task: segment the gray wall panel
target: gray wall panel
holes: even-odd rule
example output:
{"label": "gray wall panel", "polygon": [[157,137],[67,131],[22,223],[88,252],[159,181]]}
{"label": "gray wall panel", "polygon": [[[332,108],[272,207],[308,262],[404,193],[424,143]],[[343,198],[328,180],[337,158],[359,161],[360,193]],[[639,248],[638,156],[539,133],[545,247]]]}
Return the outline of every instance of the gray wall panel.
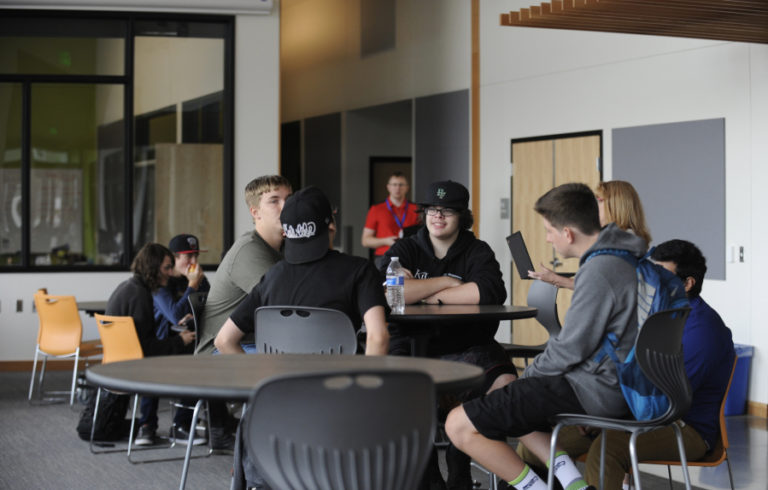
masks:
{"label": "gray wall panel", "polygon": [[418,201],[426,192],[430,183],[439,180],[454,180],[469,187],[470,153],[469,106],[469,89],[455,92],[435,95],[415,99],[415,115],[414,119],[415,137],[414,165],[415,171],[415,197]]}
{"label": "gray wall panel", "polygon": [[705,120],[613,129],[613,179],[629,181],[637,190],[643,203],[654,244],[675,238],[685,239],[697,245],[707,258],[708,268],[707,278],[725,280],[725,166],[724,119]]}
{"label": "gray wall panel", "polygon": [[[337,206],[341,204],[341,113],[327,115],[306,119],[304,126],[304,149],[305,153],[304,166],[304,186],[314,185],[322,189],[332,204]],[[339,215],[337,219],[337,229],[343,229],[343,217]],[[335,242],[338,246],[339,240],[338,233]]]}

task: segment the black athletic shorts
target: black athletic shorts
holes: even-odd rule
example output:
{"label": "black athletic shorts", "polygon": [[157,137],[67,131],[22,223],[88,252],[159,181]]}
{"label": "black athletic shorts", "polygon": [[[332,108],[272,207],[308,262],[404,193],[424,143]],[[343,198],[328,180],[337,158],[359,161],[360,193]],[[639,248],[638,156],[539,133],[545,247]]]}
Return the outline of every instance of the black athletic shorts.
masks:
{"label": "black athletic shorts", "polygon": [[540,377],[521,378],[488,394],[464,403],[463,407],[468,417],[481,434],[491,439],[502,440],[506,437],[518,437],[536,431],[551,431],[555,414],[570,413],[582,414],[586,413],[577,398],[572,388],[564,376]]}

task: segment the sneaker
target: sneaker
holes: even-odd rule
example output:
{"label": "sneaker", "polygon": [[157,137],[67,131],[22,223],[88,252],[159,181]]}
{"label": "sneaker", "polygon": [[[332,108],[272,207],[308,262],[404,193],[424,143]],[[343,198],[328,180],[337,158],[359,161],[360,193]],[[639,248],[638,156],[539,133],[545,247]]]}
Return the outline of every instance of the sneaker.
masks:
{"label": "sneaker", "polygon": [[214,451],[221,454],[234,454],[235,438],[226,428],[220,427],[211,427],[211,446]]}
{"label": "sneaker", "polygon": [[[188,430],[183,427],[179,426],[172,426],[170,432],[170,438],[172,442],[185,445],[188,443],[190,434]],[[207,443],[207,438],[195,431],[195,435],[193,439],[193,445],[201,445]]]}
{"label": "sneaker", "polygon": [[133,443],[137,446],[149,446],[155,444],[156,433],[156,429],[153,428],[145,424],[140,427]]}

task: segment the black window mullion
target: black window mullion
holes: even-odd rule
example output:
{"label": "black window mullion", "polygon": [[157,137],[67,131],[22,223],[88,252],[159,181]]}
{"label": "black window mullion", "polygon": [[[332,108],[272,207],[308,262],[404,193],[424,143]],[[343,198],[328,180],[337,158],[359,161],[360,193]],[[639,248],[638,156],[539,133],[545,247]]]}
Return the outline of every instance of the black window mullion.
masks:
{"label": "black window mullion", "polygon": [[132,15],[127,22],[127,36],[125,42],[124,71],[126,78],[126,83],[124,91],[124,148],[125,162],[124,169],[125,191],[124,226],[126,239],[124,240],[122,266],[127,267],[131,264],[134,254],[133,224],[134,164],[134,48],[135,19]]}
{"label": "black window mullion", "polygon": [[21,237],[21,267],[25,268],[30,266],[31,258],[31,227],[30,223],[31,209],[31,198],[30,194],[31,184],[31,83],[26,82],[22,84],[22,124],[21,147],[21,212],[22,216]]}

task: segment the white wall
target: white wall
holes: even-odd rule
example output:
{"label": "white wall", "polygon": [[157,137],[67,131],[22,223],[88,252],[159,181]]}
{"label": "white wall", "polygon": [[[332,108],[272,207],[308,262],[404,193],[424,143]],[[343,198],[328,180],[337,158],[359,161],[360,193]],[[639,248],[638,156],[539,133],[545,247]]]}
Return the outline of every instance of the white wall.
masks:
{"label": "white wall", "polygon": [[[504,27],[499,25],[499,14],[510,9],[508,0],[481,1],[481,196],[480,237],[492,244],[503,264],[511,260],[503,239],[510,231],[510,221],[499,219],[499,196],[510,196],[510,140],[514,138],[603,129],[605,180],[611,179],[612,128],[714,118],[726,118],[726,243],[745,247],[745,262],[726,264],[726,281],[706,280],[702,296],[719,311],[733,332],[735,342],[755,345],[749,400],[765,403],[768,399],[768,388],[761,381],[768,372],[768,338],[760,305],[768,293],[768,287],[760,279],[768,275],[768,266],[758,258],[768,238],[761,221],[761,210],[768,209],[768,199],[764,190],[768,184],[768,147],[765,136],[768,132],[768,45],[599,33]],[[681,199],[707,199],[705,188],[698,196],[677,196]]]}
{"label": "white wall", "polygon": [[[243,200],[243,190],[248,182],[256,176],[278,172],[279,136],[279,15],[277,7],[270,16],[238,16],[236,21],[235,136],[235,162],[234,191],[232,196],[224,196],[234,201],[236,236],[252,228],[252,222]],[[0,349],[0,361],[32,360],[37,332],[37,316],[32,311],[32,297],[38,288],[46,286],[51,294],[70,294],[83,301],[106,299],[119,283],[130,276],[128,272],[114,273],[3,273],[0,277]],[[85,338],[96,338],[98,334],[93,319],[83,316]],[[23,299],[23,313],[15,313],[16,299]]]}
{"label": "white wall", "polygon": [[281,119],[285,122],[341,111],[372,106],[416,97],[465,89],[469,87],[471,73],[468,69],[471,55],[470,32],[470,2],[466,0],[397,0],[396,5],[396,44],[395,49],[360,58],[360,23],[359,2],[354,0],[293,1],[283,4],[282,63],[282,110]]}

